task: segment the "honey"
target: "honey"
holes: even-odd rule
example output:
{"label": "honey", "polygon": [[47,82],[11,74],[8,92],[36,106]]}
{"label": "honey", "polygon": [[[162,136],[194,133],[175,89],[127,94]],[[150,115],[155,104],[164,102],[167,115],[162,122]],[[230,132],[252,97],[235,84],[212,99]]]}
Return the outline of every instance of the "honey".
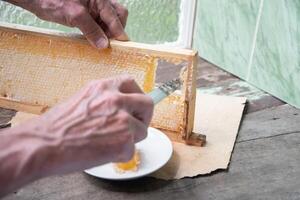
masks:
{"label": "honey", "polygon": [[117,163],[115,163],[115,167],[117,172],[121,172],[122,174],[122,172],[131,171],[137,171],[140,163],[140,155],[138,151],[139,150],[135,150],[135,152],[131,160],[127,162]]}

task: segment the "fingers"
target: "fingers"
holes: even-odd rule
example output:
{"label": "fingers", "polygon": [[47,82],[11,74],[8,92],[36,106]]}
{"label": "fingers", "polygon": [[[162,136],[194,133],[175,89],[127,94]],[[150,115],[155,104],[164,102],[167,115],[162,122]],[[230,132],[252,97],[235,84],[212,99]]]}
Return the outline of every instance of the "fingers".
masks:
{"label": "fingers", "polygon": [[[125,32],[123,25],[119,17],[117,12],[113,6],[114,5],[116,5],[116,2],[115,4],[111,4],[111,2],[107,0],[105,1],[101,1],[101,3],[99,3],[98,7],[101,20],[105,23],[108,29],[112,36],[113,37],[118,40],[124,41],[128,41],[129,39],[126,33]],[[124,23],[124,19],[125,13],[122,13],[123,17],[122,18],[123,23]],[[118,8],[120,13],[120,5]],[[127,16],[126,18],[125,22],[127,20]]]}
{"label": "fingers", "polygon": [[99,81],[93,81],[92,84],[96,84],[95,83],[99,85],[98,89],[102,90],[109,89],[113,89],[122,93],[139,93],[143,94],[143,91],[135,81],[133,78],[127,75],[123,75],[121,76],[114,77],[112,78],[106,79]]}
{"label": "fingers", "polygon": [[146,138],[147,136],[147,132],[148,126],[146,125],[142,122],[132,116],[131,114],[124,110],[122,110],[118,113],[119,125],[120,123],[119,127],[126,127],[124,128],[126,129],[122,128],[122,129],[126,136],[126,137],[122,137],[123,139],[125,138],[126,141],[130,141],[130,140],[135,143],[139,142]]}
{"label": "fingers", "polygon": [[68,25],[74,26],[80,29],[89,42],[95,47],[101,49],[109,47],[109,42],[108,37],[123,41],[128,41],[129,39],[125,32],[124,28],[126,24],[128,13],[127,9],[120,4],[114,0],[99,0],[94,4],[90,4],[90,12],[88,12],[87,8],[79,6],[77,7],[73,7],[71,12],[67,18],[69,22]]}
{"label": "fingers", "polygon": [[116,155],[119,155],[115,158],[117,159],[111,160],[114,162],[127,162],[132,159],[135,151],[135,146],[134,144],[130,144],[128,145],[122,146],[124,147],[120,149],[118,154]]}
{"label": "fingers", "polygon": [[149,126],[153,113],[154,105],[152,99],[144,94],[142,90],[134,80],[134,79],[129,76],[119,76],[117,77],[100,81],[93,81],[90,85],[96,85],[96,93],[103,93],[103,91],[114,91],[113,96],[109,96],[112,100],[112,104],[113,104],[124,109],[132,115],[133,117],[142,122],[147,126]]}
{"label": "fingers", "polygon": [[111,0],[111,3],[117,14],[119,18],[121,23],[122,23],[124,29],[126,26],[128,15],[128,10],[121,4],[116,1],[118,0]]}
{"label": "fingers", "polygon": [[[103,106],[102,99],[100,98],[105,98],[107,101],[107,106],[112,108],[116,108],[124,114],[125,112],[125,117],[120,117],[126,121],[122,124],[129,126],[130,131],[134,134],[134,139],[136,142],[140,141],[146,137],[147,133],[147,129],[151,121],[153,113],[154,105],[152,99],[144,94],[132,77],[126,76],[120,76],[115,78],[107,79],[100,81],[92,81],[91,85],[96,93],[97,94],[101,94],[90,107],[96,108],[98,105]],[[97,109],[93,109],[98,112]],[[103,111],[100,112],[103,114]]]}
{"label": "fingers", "polygon": [[145,124],[133,117],[131,117],[130,130],[131,133],[133,134],[134,142],[137,143],[143,140],[147,137],[147,132],[148,126],[145,125]]}
{"label": "fingers", "polygon": [[152,118],[154,105],[153,102],[150,97],[147,96],[142,94],[123,94],[118,96],[119,100],[117,101],[121,108],[125,111],[127,116],[128,116],[129,126],[130,132],[133,133],[135,143],[136,142],[138,142],[146,138],[147,134],[147,129],[150,123]]}
{"label": "fingers", "polygon": [[89,42],[95,47],[101,49],[106,48],[109,46],[109,42],[107,37],[102,29],[85,9],[81,8],[73,14],[72,14],[70,18],[70,24],[80,29]]}
{"label": "fingers", "polygon": [[139,93],[143,94],[144,93],[143,91],[132,77],[125,75],[117,77],[116,76],[116,81],[117,79],[119,85],[118,88],[120,92],[125,93]]}
{"label": "fingers", "polygon": [[141,94],[124,94],[121,96],[122,100],[122,104],[125,109],[126,110],[136,119],[143,123],[145,126],[149,126],[150,123],[152,118],[154,106],[153,102],[151,98],[145,95]]}

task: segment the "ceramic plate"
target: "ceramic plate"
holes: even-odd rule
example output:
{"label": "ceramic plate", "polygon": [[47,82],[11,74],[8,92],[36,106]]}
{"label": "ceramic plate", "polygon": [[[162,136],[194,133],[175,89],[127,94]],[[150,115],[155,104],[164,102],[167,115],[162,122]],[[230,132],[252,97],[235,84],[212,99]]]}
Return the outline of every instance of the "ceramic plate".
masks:
{"label": "ceramic plate", "polygon": [[146,139],[136,144],[136,148],[140,153],[140,158],[141,162],[137,171],[133,172],[130,171],[122,173],[117,173],[112,163],[92,168],[84,171],[88,174],[100,178],[112,180],[126,180],[133,179],[145,176],[159,169],[166,164],[171,157],[173,150],[172,144],[168,137],[160,131],[154,128],[148,128],[148,135]]}

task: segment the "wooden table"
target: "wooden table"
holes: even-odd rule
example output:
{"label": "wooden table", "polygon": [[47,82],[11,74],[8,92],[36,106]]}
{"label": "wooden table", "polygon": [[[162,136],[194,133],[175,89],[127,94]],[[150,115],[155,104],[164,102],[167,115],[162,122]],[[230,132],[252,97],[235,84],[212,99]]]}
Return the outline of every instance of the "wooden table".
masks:
{"label": "wooden table", "polygon": [[[9,195],[5,199],[95,199],[108,199],[112,200],[131,199],[151,199],[160,200],[193,199],[197,200],[204,199],[300,199],[300,111],[232,76],[200,58],[197,84],[205,93],[248,97],[248,103],[234,150],[229,170],[220,170],[207,175],[171,181],[164,181],[146,177],[138,180],[126,182],[116,182],[100,180],[89,176],[81,172],[63,176],[57,176],[43,179],[35,182]],[[1,109],[0,122],[4,125],[15,112]],[[169,70],[167,74],[172,74]]]}

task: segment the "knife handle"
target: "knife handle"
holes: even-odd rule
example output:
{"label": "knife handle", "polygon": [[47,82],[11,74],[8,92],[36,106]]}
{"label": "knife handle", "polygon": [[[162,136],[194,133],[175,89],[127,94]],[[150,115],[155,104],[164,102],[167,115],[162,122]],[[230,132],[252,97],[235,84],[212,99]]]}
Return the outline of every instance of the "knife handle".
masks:
{"label": "knife handle", "polygon": [[167,97],[176,90],[180,89],[182,82],[180,78],[176,78],[163,84],[149,93],[147,95],[151,97],[155,105],[157,104],[165,98]]}
{"label": "knife handle", "polygon": [[155,89],[149,93],[147,95],[151,97],[154,103],[154,105],[158,104],[161,101],[168,96],[168,95],[159,88]]}

